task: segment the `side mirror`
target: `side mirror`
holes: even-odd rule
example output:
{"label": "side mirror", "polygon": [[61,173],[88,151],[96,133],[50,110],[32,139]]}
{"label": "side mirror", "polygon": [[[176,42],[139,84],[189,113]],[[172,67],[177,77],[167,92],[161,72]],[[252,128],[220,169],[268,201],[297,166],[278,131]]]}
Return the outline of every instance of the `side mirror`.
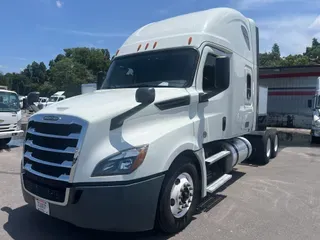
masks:
{"label": "side mirror", "polygon": [[27,97],[27,102],[29,106],[34,104],[35,102],[39,102],[39,92],[30,92]]}
{"label": "side mirror", "polygon": [[104,72],[100,71],[99,73],[98,71],[97,78],[97,90],[99,90],[102,86],[104,79],[104,74],[105,76]]}
{"label": "side mirror", "polygon": [[155,99],[155,89],[153,88],[141,88],[137,89],[135,96],[137,102],[148,105],[149,104],[153,103]]}
{"label": "side mirror", "polygon": [[312,108],[312,100],[310,100],[312,99],[308,100],[308,108]]}

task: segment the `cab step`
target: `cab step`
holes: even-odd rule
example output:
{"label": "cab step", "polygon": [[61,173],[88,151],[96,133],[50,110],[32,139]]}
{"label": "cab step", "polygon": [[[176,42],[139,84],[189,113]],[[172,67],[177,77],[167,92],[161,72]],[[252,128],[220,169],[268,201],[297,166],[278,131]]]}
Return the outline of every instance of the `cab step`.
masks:
{"label": "cab step", "polygon": [[207,192],[212,193],[215,191],[229,180],[232,178],[232,175],[228,174],[225,174],[218,179],[212,183],[206,188]]}
{"label": "cab step", "polygon": [[227,156],[230,154],[230,151],[225,150],[223,151],[222,151],[218,153],[217,153],[210,157],[205,160],[205,162],[209,164],[210,165]]}

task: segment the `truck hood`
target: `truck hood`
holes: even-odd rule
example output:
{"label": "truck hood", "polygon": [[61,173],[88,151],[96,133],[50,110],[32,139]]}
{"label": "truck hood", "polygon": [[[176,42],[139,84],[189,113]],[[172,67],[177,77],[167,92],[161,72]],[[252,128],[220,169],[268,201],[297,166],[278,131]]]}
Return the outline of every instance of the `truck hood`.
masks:
{"label": "truck hood", "polygon": [[[135,95],[137,88],[130,88],[128,89],[111,89],[94,91],[94,92],[66,99],[60,102],[58,102],[39,111],[37,114],[59,114],[75,116],[87,121],[90,122],[100,121],[105,119],[109,119],[127,111],[140,104],[136,102]],[[182,88],[181,89],[175,88],[155,88],[156,94],[155,102],[157,102],[189,95],[186,89]],[[140,116],[138,117],[155,113],[155,111],[160,111],[152,104],[136,114]]]}

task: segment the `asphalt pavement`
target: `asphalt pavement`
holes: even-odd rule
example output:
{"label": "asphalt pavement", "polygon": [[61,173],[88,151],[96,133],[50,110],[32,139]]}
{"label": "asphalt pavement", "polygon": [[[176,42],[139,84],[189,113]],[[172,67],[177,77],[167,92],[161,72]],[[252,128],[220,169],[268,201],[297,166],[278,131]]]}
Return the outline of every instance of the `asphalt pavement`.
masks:
{"label": "asphalt pavement", "polygon": [[14,239],[18,240],[75,239],[178,239],[191,240],[195,239],[248,240],[287,240],[307,240],[311,239],[318,240],[320,236],[320,180],[319,176],[320,162],[320,146],[310,146],[308,142],[309,134],[288,132],[281,135],[283,145],[277,157],[266,166],[238,165],[233,174],[233,178],[215,194],[210,196],[204,200],[190,225],[178,235],[166,236],[152,231],[141,233],[111,233],[82,229],[48,216],[28,207],[23,200],[21,192],[19,170],[22,153],[22,140],[17,139],[11,142],[8,148],[0,150],[0,240]]}

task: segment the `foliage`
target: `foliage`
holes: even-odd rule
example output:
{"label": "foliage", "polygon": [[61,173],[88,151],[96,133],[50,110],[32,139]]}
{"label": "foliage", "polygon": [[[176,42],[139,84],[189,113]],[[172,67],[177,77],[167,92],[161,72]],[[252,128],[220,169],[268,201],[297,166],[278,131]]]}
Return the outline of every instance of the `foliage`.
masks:
{"label": "foliage", "polygon": [[81,93],[81,84],[95,82],[97,77],[98,72],[102,71],[106,72],[108,70],[110,63],[110,55],[108,49],[100,49],[79,47],[77,48],[72,48],[64,49],[64,54],[59,54],[49,62],[48,67],[42,62],[39,63],[34,61],[19,73],[14,73],[0,74],[0,85],[5,85],[16,92],[21,95],[26,95],[31,91],[39,91],[41,96],[49,96],[60,90],[66,91],[66,96],[73,96]]}
{"label": "foliage", "polygon": [[280,50],[280,48],[277,43],[273,45],[272,50],[271,52],[261,53],[259,55],[259,62],[260,66],[264,67],[287,66],[300,66],[316,64],[320,64],[320,44],[316,38],[312,39],[312,43],[311,47],[307,47],[305,52],[303,54],[291,55],[285,57],[281,57]]}

